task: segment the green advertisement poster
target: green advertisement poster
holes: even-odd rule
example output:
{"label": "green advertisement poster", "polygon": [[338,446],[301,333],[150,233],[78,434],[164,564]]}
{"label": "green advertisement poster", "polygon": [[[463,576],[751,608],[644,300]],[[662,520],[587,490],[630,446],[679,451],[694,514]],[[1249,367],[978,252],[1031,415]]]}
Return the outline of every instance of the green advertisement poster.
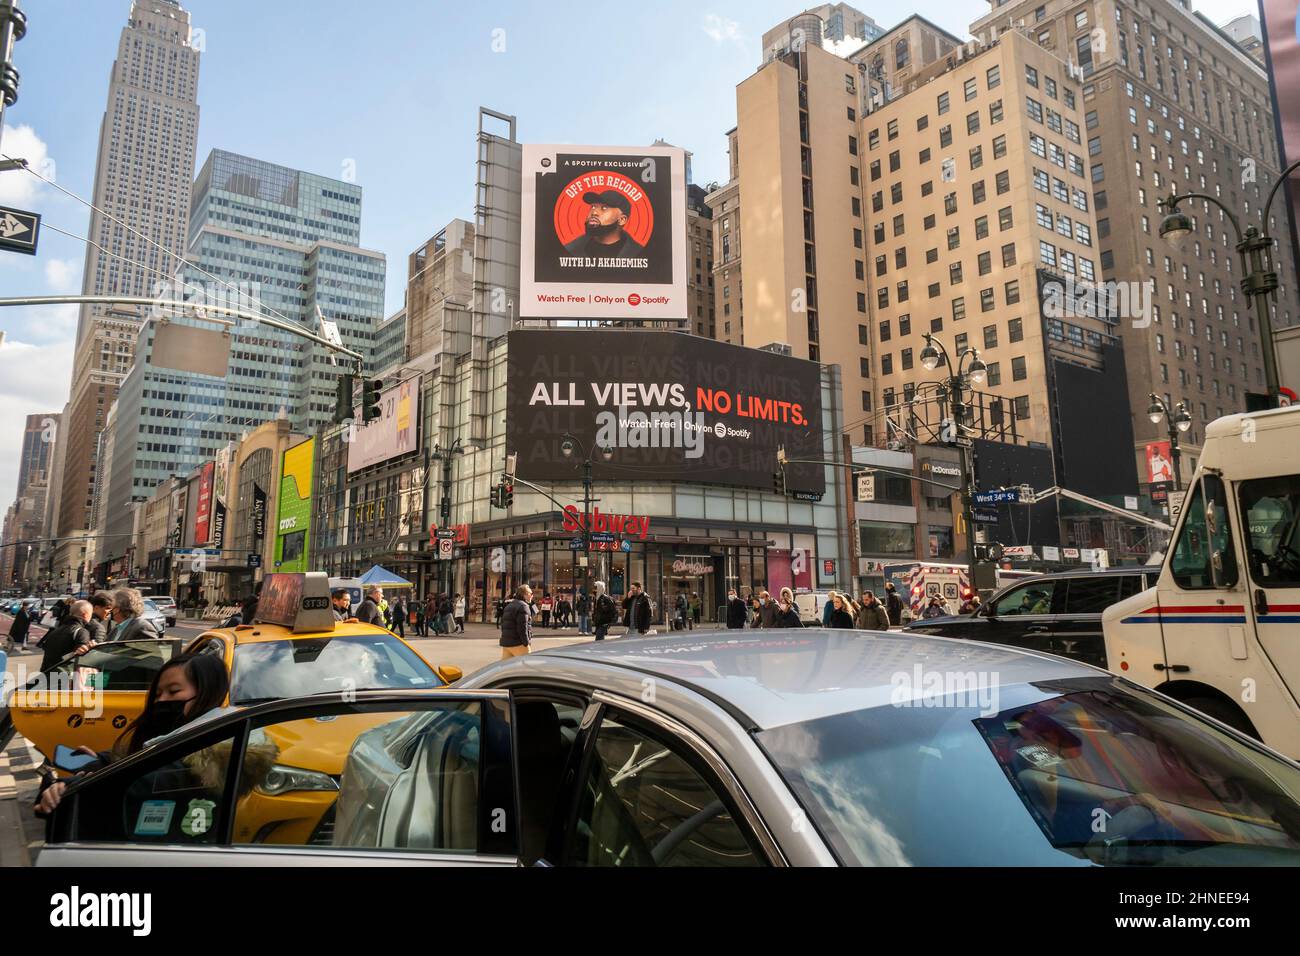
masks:
{"label": "green advertisement poster", "polygon": [[304,572],[308,569],[314,439],[308,439],[284,452],[277,518],[277,533],[275,551],[275,572]]}

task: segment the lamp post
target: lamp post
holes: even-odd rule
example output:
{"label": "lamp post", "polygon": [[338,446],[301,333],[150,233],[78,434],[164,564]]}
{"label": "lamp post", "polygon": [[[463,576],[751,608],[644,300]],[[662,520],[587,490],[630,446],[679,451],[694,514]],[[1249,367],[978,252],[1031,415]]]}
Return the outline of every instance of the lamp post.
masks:
{"label": "lamp post", "polygon": [[[428,461],[440,461],[442,465],[441,492],[439,507],[439,530],[446,530],[450,528],[451,506],[452,464],[455,456],[464,454],[467,448],[478,449],[482,447],[478,441],[472,439],[467,441],[458,436],[449,447],[445,448],[436,443],[428,456]],[[444,561],[442,571],[439,575],[443,592],[451,598],[451,561]],[[426,482],[429,473],[426,461]]]}
{"label": "lamp post", "polygon": [[953,443],[958,447],[961,478],[961,493],[963,520],[966,526],[966,547],[971,587],[977,589],[971,470],[968,452],[969,440],[964,441],[961,434],[966,411],[965,390],[983,384],[987,377],[987,366],[979,357],[978,349],[966,347],[959,356],[955,367],[943,342],[929,332],[923,335],[926,344],[920,355],[920,360],[925,369],[933,371],[942,364],[949,372],[945,381],[953,420]]}
{"label": "lamp post", "polygon": [[[582,523],[584,552],[586,563],[584,570],[584,594],[590,597],[591,587],[591,540],[590,519],[592,503],[592,454],[588,452],[584,444],[575,436],[566,432],[562,437],[560,449],[565,458],[572,459],[576,452],[583,457],[583,489],[584,515]],[[608,462],[613,458],[613,447],[605,446],[597,449],[603,461]]]}
{"label": "lamp post", "polygon": [[1298,159],[1281,172],[1261,210],[1261,228],[1250,224],[1243,233],[1237,217],[1216,197],[1205,193],[1191,192],[1169,196],[1158,203],[1167,212],[1159,228],[1159,235],[1178,249],[1194,230],[1191,218],[1178,210],[1179,204],[1186,200],[1200,200],[1214,204],[1228,217],[1237,238],[1236,248],[1240,255],[1243,271],[1240,287],[1245,295],[1253,301],[1259,326],[1268,408],[1276,407],[1279,395],[1279,382],[1272,330],[1267,298],[1277,290],[1279,285],[1277,273],[1273,267],[1272,250],[1275,241],[1267,232],[1270,207],[1277,193],[1290,174],[1300,167]]}
{"label": "lamp post", "polygon": [[1147,413],[1151,422],[1158,425],[1162,419],[1166,419],[1174,474],[1174,491],[1181,491],[1181,479],[1179,433],[1185,432],[1191,427],[1192,419],[1184,403],[1180,401],[1172,410],[1167,402],[1152,392],[1150,398],[1152,403]]}

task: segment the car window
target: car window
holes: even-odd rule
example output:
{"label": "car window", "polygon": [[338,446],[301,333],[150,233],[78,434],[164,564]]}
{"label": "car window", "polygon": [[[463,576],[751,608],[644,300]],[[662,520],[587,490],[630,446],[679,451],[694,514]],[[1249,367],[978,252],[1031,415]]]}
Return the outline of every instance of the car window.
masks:
{"label": "car window", "polygon": [[1084,865],[1295,865],[1300,862],[1300,769],[1185,711],[1155,692],[1106,675],[986,687],[986,694],[971,686],[909,706],[880,706],[762,731],[756,736],[840,860],[853,865],[991,866]]}
{"label": "car window", "polygon": [[443,680],[412,650],[389,634],[360,635],[241,644],[236,646],[233,659],[231,700],[233,704],[242,705],[259,701],[349,690],[414,689],[442,686]]}
{"label": "car window", "polygon": [[679,748],[609,712],[600,721],[580,797],[576,822],[563,862],[578,866],[681,866],[746,867],[766,865],[723,797],[681,752]]}
{"label": "car window", "polygon": [[1179,532],[1170,563],[1171,573],[1177,585],[1184,590],[1212,589],[1216,587],[1212,574],[1213,562],[1220,561],[1224,586],[1235,586],[1237,579],[1237,568],[1228,519],[1226,495],[1222,481],[1215,475],[1205,474],[1184,506],[1186,516]]}
{"label": "car window", "polygon": [[1118,584],[1117,577],[1113,575],[1080,575],[1066,580],[1065,614],[1099,614],[1118,600]]}
{"label": "car window", "polygon": [[1051,613],[1053,595],[1057,582],[1053,580],[1036,580],[1010,591],[995,602],[996,613],[997,617]]}
{"label": "car window", "polygon": [[531,864],[546,856],[550,836],[561,823],[569,807],[558,802],[565,772],[573,755],[585,704],[579,701],[567,702],[540,696],[535,692],[516,692],[515,717],[515,733],[519,781],[521,832],[521,859],[526,864]]}
{"label": "car window", "polygon": [[83,655],[61,662],[50,669],[52,673],[73,675],[74,689],[94,689],[110,691],[122,691],[147,690],[163,665],[178,653],[179,641],[135,641],[99,644]]}
{"label": "car window", "polygon": [[1288,475],[1242,482],[1239,493],[1248,543],[1247,552],[1252,580],[1263,588],[1300,587],[1300,475]]}
{"label": "car window", "polygon": [[1120,590],[1119,599],[1122,600],[1134,595],[1139,594],[1147,588],[1146,579],[1145,575],[1134,574],[1120,575],[1119,584]]}

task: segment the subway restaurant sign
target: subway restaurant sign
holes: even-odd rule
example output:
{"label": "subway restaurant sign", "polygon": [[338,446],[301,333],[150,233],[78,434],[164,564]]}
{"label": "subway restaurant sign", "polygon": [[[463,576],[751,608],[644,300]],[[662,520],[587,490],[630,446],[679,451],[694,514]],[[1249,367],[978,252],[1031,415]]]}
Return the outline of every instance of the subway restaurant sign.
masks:
{"label": "subway restaurant sign", "polygon": [[314,449],[314,439],[309,439],[289,449],[284,453],[278,507],[275,554],[275,570],[279,572],[304,572],[308,570],[308,557]]}

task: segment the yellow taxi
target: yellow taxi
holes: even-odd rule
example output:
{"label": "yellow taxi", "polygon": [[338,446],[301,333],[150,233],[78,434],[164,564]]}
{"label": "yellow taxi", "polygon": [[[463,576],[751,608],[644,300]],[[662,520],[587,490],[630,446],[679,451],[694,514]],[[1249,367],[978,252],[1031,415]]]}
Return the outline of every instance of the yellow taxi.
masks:
{"label": "yellow taxi", "polygon": [[[390,689],[418,690],[443,686],[459,680],[463,672],[453,665],[431,666],[411,645],[386,629],[354,620],[335,622],[323,574],[289,575],[271,574],[254,624],[205,632],[184,646],[184,652],[219,656],[231,677],[226,705],[239,707],[271,700],[324,693]],[[57,745],[107,751],[141,711],[153,676],[183,648],[180,640],[164,639],[103,643],[80,657],[69,658],[12,696],[7,720],[52,762]],[[338,790],[336,782],[351,743],[371,717],[356,715],[322,723],[309,734],[286,734],[266,728],[276,758],[257,788],[244,797],[242,841],[296,844],[328,839],[329,817]]]}

